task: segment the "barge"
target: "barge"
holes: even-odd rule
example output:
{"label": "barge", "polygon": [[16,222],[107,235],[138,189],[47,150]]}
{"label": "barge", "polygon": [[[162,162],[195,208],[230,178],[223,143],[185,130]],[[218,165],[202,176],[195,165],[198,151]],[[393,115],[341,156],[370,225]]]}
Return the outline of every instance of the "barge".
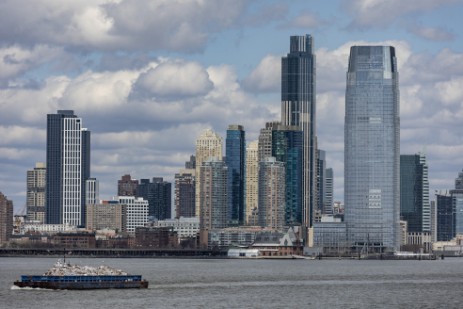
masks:
{"label": "barge", "polygon": [[42,275],[22,275],[20,280],[14,282],[14,285],[22,288],[26,287],[33,288],[38,288],[60,290],[78,290],[101,289],[123,289],[148,288],[148,281],[142,279],[142,275],[130,275],[122,271],[105,266],[94,267],[73,265],[64,263],[58,261],[52,268]]}

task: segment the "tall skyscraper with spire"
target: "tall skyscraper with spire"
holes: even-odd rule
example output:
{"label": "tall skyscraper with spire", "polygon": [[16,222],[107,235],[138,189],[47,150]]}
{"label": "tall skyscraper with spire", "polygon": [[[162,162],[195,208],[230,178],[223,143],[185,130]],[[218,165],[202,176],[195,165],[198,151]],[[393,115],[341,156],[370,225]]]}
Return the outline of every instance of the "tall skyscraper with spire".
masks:
{"label": "tall skyscraper with spire", "polygon": [[47,114],[47,160],[46,164],[47,168],[46,179],[46,205],[45,209],[46,217],[46,222],[50,224],[67,224],[75,226],[85,225],[86,214],[85,195],[85,182],[90,176],[90,132],[82,126],[82,119],[77,117],[72,110],[58,110],[57,114]]}
{"label": "tall skyscraper with spire", "polygon": [[400,241],[399,224],[400,200],[400,153],[399,144],[400,140],[399,98],[398,77],[396,56],[394,47],[386,46],[351,46],[347,77],[345,112],[345,221],[347,225],[349,241],[360,250],[367,247],[371,250],[399,250]]}
{"label": "tall skyscraper with spire", "polygon": [[303,151],[302,220],[303,226],[310,227],[313,221],[312,217],[315,205],[316,173],[316,106],[315,87],[316,83],[315,56],[313,52],[313,40],[312,36],[307,34],[303,36],[290,36],[290,51],[287,56],[282,58],[281,99],[281,124],[285,126],[295,126],[299,128],[303,131]]}

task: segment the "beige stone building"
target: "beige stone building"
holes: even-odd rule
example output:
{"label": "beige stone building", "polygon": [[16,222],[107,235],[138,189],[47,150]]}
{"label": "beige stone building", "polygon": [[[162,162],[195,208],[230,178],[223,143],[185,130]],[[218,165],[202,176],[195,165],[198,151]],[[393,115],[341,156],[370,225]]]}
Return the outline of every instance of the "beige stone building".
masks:
{"label": "beige stone building", "polygon": [[[217,158],[218,160],[222,160],[223,154],[223,139],[216,133],[210,129],[204,130],[196,141],[196,174],[195,176],[197,180],[200,179],[200,168],[203,162],[211,158]],[[195,208],[195,215],[199,217],[200,211],[200,201],[199,197],[200,187],[200,182],[196,180],[196,188],[195,193],[196,197]]]}
{"label": "beige stone building", "polygon": [[0,245],[9,241],[13,230],[13,202],[7,199],[7,197],[0,192]]}
{"label": "beige stone building", "polygon": [[92,230],[100,230],[107,229],[116,230],[120,232],[127,232],[127,206],[116,201],[103,201],[98,204],[87,204],[87,229]]}
{"label": "beige stone building", "polygon": [[34,221],[40,223],[45,223],[45,199],[46,177],[46,163],[36,163],[34,169],[27,171],[27,196],[26,200],[27,216],[28,221]]}
{"label": "beige stone building", "polygon": [[246,225],[257,225],[258,198],[258,185],[259,169],[258,146],[258,141],[254,141],[249,143],[246,149],[246,175],[245,190],[246,194],[245,198],[246,212]]}

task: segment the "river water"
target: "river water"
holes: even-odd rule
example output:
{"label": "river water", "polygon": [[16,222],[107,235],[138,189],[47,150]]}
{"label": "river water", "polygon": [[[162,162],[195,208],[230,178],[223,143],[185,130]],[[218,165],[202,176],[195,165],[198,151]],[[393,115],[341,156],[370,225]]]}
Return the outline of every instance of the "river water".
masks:
{"label": "river water", "polygon": [[22,274],[42,274],[57,261],[53,258],[0,258],[0,308],[195,308],[463,308],[463,259],[459,258],[431,261],[321,260],[244,260],[222,259],[215,260],[197,259],[119,259],[97,258],[70,258],[70,262],[74,264],[97,266],[103,264],[124,270],[132,274],[142,274],[150,283],[149,288],[144,290],[101,290],[79,291],[58,291],[14,288],[13,283]]}

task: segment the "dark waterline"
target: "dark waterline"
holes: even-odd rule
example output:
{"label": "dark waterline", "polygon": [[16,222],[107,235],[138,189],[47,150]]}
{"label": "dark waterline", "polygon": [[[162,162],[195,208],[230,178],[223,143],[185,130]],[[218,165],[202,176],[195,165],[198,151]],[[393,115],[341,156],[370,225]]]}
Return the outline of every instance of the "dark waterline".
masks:
{"label": "dark waterline", "polygon": [[151,283],[148,290],[112,290],[72,291],[27,290],[15,289],[12,283],[22,274],[41,274],[55,263],[56,258],[0,258],[0,308],[224,308],[404,308],[463,308],[463,259],[458,258],[433,261],[319,260],[244,260],[146,259],[78,258],[70,258],[71,263],[96,266],[103,264],[121,269],[133,274],[141,274]]}

